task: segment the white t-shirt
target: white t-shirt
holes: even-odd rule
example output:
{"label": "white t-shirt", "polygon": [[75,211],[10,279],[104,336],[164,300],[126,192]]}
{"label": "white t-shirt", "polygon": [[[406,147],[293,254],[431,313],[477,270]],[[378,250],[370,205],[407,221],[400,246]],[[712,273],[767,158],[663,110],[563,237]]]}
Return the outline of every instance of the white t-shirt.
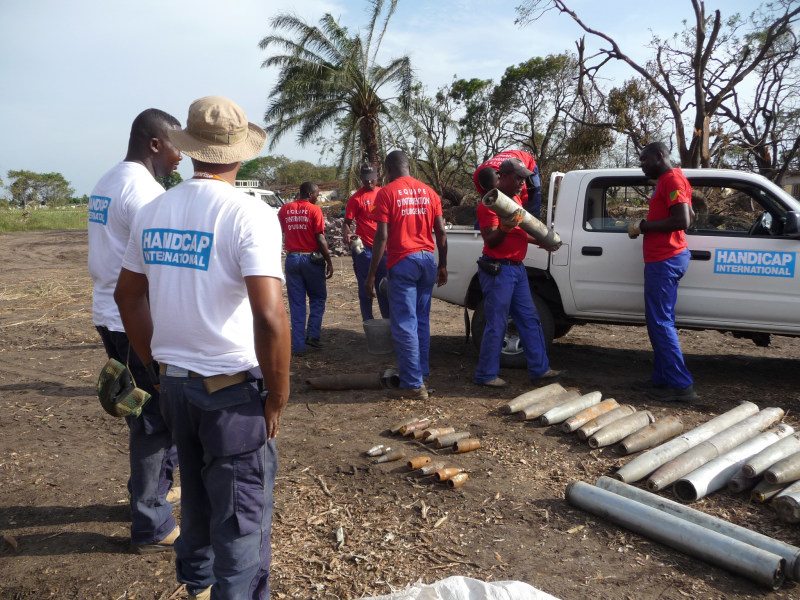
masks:
{"label": "white t-shirt", "polygon": [[244,280],[245,276],[269,276],[283,281],[281,261],[281,229],[274,209],[223,181],[191,179],[171,189],[141,209],[135,218],[122,265],[126,269],[147,275],[154,331],[151,346],[153,356],[159,362],[191,370],[203,375],[232,374],[256,367],[252,313]]}
{"label": "white t-shirt", "polygon": [[139,209],[165,190],[142,164],[131,162],[121,162],[106,173],[95,186],[90,197],[88,224],[89,253],[88,260],[89,271],[94,281],[93,296],[93,321],[95,325],[107,327],[111,331],[123,332],[124,328],[113,296],[129,236],[131,223]]}

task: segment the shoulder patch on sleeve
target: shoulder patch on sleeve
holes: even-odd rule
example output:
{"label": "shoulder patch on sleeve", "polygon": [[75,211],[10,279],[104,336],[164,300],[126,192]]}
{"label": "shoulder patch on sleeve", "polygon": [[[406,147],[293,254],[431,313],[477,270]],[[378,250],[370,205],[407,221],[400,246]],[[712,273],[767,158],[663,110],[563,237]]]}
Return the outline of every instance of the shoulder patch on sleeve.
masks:
{"label": "shoulder patch on sleeve", "polygon": [[678,201],[681,197],[681,190],[675,190],[669,193],[670,202],[674,202]]}

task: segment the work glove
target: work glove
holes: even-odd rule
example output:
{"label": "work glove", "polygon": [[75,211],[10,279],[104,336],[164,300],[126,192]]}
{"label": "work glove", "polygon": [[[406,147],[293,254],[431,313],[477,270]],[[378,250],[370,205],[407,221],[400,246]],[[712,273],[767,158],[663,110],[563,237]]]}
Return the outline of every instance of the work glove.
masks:
{"label": "work glove", "polygon": [[641,227],[645,220],[641,220],[631,221],[628,225],[627,229],[628,233],[630,239],[634,239],[638,237],[642,232],[643,234]]}
{"label": "work glove", "polygon": [[523,214],[521,210],[518,210],[512,215],[501,220],[500,222],[499,229],[504,232],[507,233],[511,231],[519,225],[523,220]]}

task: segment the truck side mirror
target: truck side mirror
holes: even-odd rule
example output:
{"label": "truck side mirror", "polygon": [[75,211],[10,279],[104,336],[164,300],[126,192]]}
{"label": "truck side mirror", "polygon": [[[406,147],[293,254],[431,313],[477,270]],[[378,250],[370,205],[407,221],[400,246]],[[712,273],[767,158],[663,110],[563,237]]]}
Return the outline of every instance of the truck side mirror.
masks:
{"label": "truck side mirror", "polygon": [[795,238],[800,238],[800,212],[791,211],[786,213],[783,230],[783,234],[788,237]]}

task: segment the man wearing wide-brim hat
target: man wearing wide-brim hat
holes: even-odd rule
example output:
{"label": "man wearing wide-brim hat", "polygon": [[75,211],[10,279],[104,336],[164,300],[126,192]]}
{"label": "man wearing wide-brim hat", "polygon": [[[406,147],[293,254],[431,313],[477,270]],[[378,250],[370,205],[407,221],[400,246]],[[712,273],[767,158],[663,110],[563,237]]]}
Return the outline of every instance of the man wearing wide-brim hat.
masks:
{"label": "man wearing wide-brim hat", "polygon": [[[282,298],[281,231],[273,209],[235,190],[234,183],[241,161],[257,157],[267,139],[263,130],[249,122],[241,108],[226,98],[212,96],[199,99],[190,106],[186,129],[170,132],[170,138],[177,148],[193,159],[194,177],[169,190],[140,211],[134,221],[115,295],[127,334],[143,362],[158,361],[163,412],[177,444],[183,494],[181,534],[175,544],[177,576],[192,598],[210,598],[212,586],[215,599],[268,598],[269,590],[270,534],[277,455],[274,441],[289,394],[289,326]],[[266,399],[258,392],[263,384]]]}

